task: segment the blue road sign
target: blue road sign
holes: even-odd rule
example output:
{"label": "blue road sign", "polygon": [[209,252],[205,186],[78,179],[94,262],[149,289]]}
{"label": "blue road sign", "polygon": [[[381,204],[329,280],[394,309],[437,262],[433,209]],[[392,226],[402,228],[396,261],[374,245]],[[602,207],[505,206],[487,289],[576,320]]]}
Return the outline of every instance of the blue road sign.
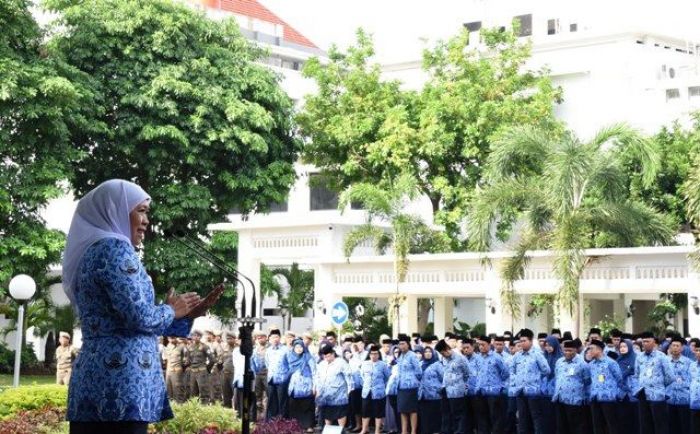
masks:
{"label": "blue road sign", "polygon": [[331,314],[331,319],[333,323],[337,326],[341,326],[348,320],[349,314],[349,309],[346,303],[340,301],[335,303],[332,307]]}

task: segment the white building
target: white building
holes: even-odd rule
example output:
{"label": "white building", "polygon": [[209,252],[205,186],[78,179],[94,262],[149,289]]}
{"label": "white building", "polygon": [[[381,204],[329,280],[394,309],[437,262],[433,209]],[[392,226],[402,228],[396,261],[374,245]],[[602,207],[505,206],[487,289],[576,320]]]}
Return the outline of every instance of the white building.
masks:
{"label": "white building", "polygon": [[[678,119],[687,119],[689,114],[700,106],[699,46],[674,17],[664,16],[664,9],[651,3],[623,1],[597,8],[578,2],[495,0],[469,0],[469,13],[461,18],[462,25],[473,31],[472,43],[478,48],[478,29],[488,27],[510,26],[514,19],[520,20],[522,37],[531,39],[533,46],[529,68],[548,67],[554,83],[564,89],[564,102],[555,108],[556,115],[585,138],[603,126],[622,121],[650,134]],[[505,253],[493,253],[492,268],[482,266],[475,254],[419,255],[412,259],[411,271],[402,292],[409,296],[402,310],[402,331],[415,331],[417,298],[432,298],[435,308],[436,332],[451,328],[453,316],[466,323],[486,322],[489,333],[527,326],[542,330],[557,324],[564,330],[581,330],[607,316],[622,319],[628,330],[640,331],[647,326],[645,317],[663,292],[688,292],[690,307],[677,315],[675,327],[700,335],[697,276],[691,271],[686,256],[692,247],[665,248],[613,249],[591,251],[589,255],[601,258],[584,275],[581,286],[580,318],[554,318],[551,308],[539,317],[510,318],[501,311],[497,267]],[[230,215],[230,222],[212,225],[213,230],[232,230],[239,233],[239,268],[256,279],[260,263],[275,266],[296,262],[316,270],[316,299],[313,323],[315,328],[329,328],[328,307],[344,296],[369,296],[382,300],[393,294],[390,256],[374,256],[368,248],[358,250],[348,262],[342,255],[343,234],[364,221],[362,210],[347,210],[342,214],[335,209],[337,202],[332,193],[309,187],[308,179],[314,175],[314,167],[298,166],[299,178],[283,211],[251,216]],[[554,292],[557,283],[552,278],[550,253],[538,252],[524,279],[515,286],[520,293],[524,312],[531,294]],[[420,58],[383,66],[385,78],[401,80],[407,88],[419,89],[425,80]],[[431,220],[429,201],[415,203],[416,211]]]}

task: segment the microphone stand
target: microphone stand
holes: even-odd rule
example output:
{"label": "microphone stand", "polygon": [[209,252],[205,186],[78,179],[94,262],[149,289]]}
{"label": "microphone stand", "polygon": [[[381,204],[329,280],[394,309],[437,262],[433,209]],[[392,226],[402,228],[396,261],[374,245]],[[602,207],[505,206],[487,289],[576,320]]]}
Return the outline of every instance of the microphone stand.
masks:
{"label": "microphone stand", "polygon": [[[201,258],[214,266],[228,276],[240,283],[242,290],[240,316],[237,320],[239,324],[240,351],[244,358],[244,370],[243,393],[241,412],[242,434],[250,434],[250,409],[253,402],[251,394],[254,376],[251,367],[251,358],[253,354],[253,347],[252,332],[256,324],[266,322],[263,318],[257,316],[256,286],[250,278],[229,265],[222,259],[210,251],[204,243],[197,239],[188,235],[182,231],[177,231],[174,236],[177,241],[192,251]],[[247,316],[246,289],[242,279],[250,285],[252,292],[251,315]]]}

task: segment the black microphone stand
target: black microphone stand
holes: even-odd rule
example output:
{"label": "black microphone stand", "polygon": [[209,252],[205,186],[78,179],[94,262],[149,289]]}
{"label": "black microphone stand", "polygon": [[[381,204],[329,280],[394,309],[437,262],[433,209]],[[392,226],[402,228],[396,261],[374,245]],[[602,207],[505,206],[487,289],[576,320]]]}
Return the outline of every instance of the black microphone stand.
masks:
{"label": "black microphone stand", "polygon": [[[241,406],[241,412],[242,434],[250,434],[250,409],[253,402],[251,395],[254,376],[251,367],[251,358],[253,354],[253,347],[252,332],[256,324],[266,322],[263,318],[257,316],[256,288],[254,282],[248,277],[229,265],[225,261],[214,254],[199,240],[178,230],[175,234],[175,239],[192,251],[198,256],[211,264],[228,276],[240,283],[242,290],[240,316],[237,320],[240,325],[239,329],[240,351],[244,358],[244,369],[243,396]],[[241,277],[250,285],[252,292],[251,315],[247,316],[246,289]]]}

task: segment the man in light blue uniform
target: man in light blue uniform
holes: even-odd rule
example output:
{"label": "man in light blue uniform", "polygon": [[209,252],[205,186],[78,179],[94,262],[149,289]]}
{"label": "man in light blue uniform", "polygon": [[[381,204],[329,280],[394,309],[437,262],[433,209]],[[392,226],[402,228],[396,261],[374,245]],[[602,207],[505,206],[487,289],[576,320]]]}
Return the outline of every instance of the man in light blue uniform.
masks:
{"label": "man in light blue uniform", "polygon": [[577,353],[578,347],[575,341],[565,341],[563,345],[564,356],[557,361],[555,367],[555,386],[552,400],[555,404],[557,431],[561,434],[586,434],[591,432],[591,426],[586,407],[588,402],[587,387],[591,381],[589,365]]}
{"label": "man in light blue uniform", "polygon": [[534,334],[530,329],[524,329],[519,332],[521,351],[515,354],[510,368],[511,386],[509,393],[517,398],[517,408],[519,417],[518,424],[518,434],[545,434],[547,425],[545,410],[547,404],[541,394],[541,384],[545,381],[551,370],[542,352],[534,350],[532,341]]}
{"label": "man in light blue uniform", "polygon": [[465,357],[458,350],[452,350],[450,346],[445,340],[440,340],[434,349],[441,354],[444,367],[443,378],[443,383],[444,395],[442,415],[443,419],[443,432],[457,434],[465,434],[465,426],[466,406],[465,399],[467,392],[467,384],[470,374],[469,367]]}
{"label": "man in light blue uniform", "polygon": [[475,408],[477,430],[478,434],[505,434],[507,418],[503,417],[507,410],[506,391],[506,386],[509,374],[502,357],[491,350],[490,338],[486,336],[481,336],[478,341],[479,353],[476,357],[481,359],[476,375],[474,404]]}
{"label": "man in light blue uniform", "polygon": [[593,430],[594,434],[616,434],[621,433],[619,423],[620,413],[617,401],[621,394],[622,376],[618,363],[604,354],[605,344],[599,340],[591,340],[588,352],[591,358],[589,365],[590,373],[590,395]]}
{"label": "man in light blue uniform", "polygon": [[462,354],[466,359],[469,366],[469,370],[471,374],[468,379],[467,388],[466,407],[467,407],[465,420],[465,432],[470,433],[476,428],[476,416],[474,403],[476,396],[476,389],[477,375],[481,367],[482,359],[475,354],[475,341],[469,338],[463,337],[461,346],[462,350]]}
{"label": "man in light blue uniform", "polygon": [[683,348],[685,341],[681,336],[675,335],[671,339],[668,349],[669,357],[673,373],[674,380],[671,384],[667,386],[666,392],[668,397],[667,401],[669,410],[669,432],[674,433],[690,433],[690,414],[689,403],[690,395],[689,391],[690,385],[690,367],[693,361],[682,355]]}
{"label": "man in light blue uniform", "polygon": [[700,432],[700,345],[694,347],[694,351],[695,359],[691,365],[690,368],[691,379],[689,399],[691,415],[691,432],[696,433]]}
{"label": "man in light blue uniform", "polygon": [[636,357],[635,366],[635,376],[638,380],[637,390],[633,393],[639,400],[640,426],[641,434],[668,434],[668,407],[666,401],[666,387],[674,381],[673,370],[667,356],[656,349],[657,344],[654,335],[650,332],[641,333],[643,351]]}
{"label": "man in light blue uniform", "polygon": [[280,416],[284,417],[286,410],[288,379],[281,361],[288,350],[286,345],[281,344],[281,335],[279,330],[274,329],[269,332],[269,340],[270,344],[266,350],[265,355],[265,364],[267,368],[268,387],[267,388],[268,397],[267,408],[267,418],[270,419]]}

